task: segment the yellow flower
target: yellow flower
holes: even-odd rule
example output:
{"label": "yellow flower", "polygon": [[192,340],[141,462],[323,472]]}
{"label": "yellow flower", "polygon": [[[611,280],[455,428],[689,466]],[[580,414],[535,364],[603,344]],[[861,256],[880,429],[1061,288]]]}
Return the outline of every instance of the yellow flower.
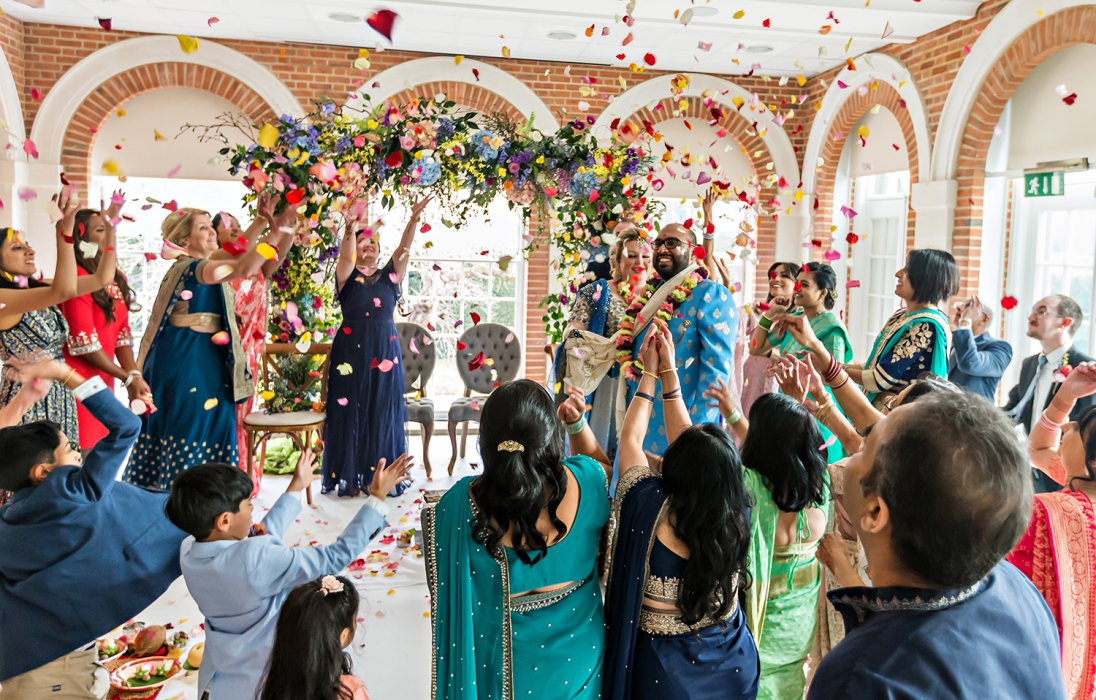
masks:
{"label": "yellow flower", "polygon": [[535,162],[539,164],[543,164],[545,160],[544,156],[542,155],[537,158]]}

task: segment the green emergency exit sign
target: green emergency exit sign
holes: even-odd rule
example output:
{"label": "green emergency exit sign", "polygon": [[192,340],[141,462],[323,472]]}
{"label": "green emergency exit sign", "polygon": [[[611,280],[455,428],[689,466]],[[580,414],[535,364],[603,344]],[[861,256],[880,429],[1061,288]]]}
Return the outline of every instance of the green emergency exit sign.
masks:
{"label": "green emergency exit sign", "polygon": [[1025,174],[1024,179],[1025,188],[1024,197],[1064,196],[1064,172],[1048,172],[1046,173],[1039,173]]}

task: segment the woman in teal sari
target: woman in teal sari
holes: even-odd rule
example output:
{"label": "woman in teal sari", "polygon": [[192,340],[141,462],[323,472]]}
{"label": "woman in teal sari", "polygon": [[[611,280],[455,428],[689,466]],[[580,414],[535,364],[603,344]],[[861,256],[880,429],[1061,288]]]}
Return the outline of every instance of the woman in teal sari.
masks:
{"label": "woman in teal sari", "polygon": [[745,611],[748,624],[758,644],[761,663],[760,700],[800,700],[803,696],[806,679],[804,667],[816,634],[820,568],[815,553],[826,526],[826,510],[830,497],[827,465],[821,453],[823,441],[818,424],[804,406],[785,394],[766,394],[752,405],[742,452],[746,485],[752,501],[750,545],[748,563],[752,584],[746,595]]}
{"label": "woman in teal sari", "polygon": [[906,304],[889,319],[877,337],[866,362],[862,365],[849,365],[845,367],[850,378],[863,387],[868,398],[879,410],[888,409],[896,396],[923,372],[930,372],[947,378],[951,336],[948,315],[939,308],[960,290],[960,271],[954,259],[948,252],[932,249],[910,250],[904,268],[896,273],[897,283],[895,292]]}
{"label": "woman in teal sari", "polygon": [[581,455],[564,459],[563,429],[549,391],[528,379],[499,385],[482,405],[480,445],[484,473],[458,481],[422,518],[433,623],[433,700],[509,700],[532,697],[596,700],[601,697],[605,636],[604,613],[596,563],[602,532],[610,514],[606,473],[595,460]]}
{"label": "woman in teal sari", "polygon": [[[832,267],[824,263],[811,262],[803,265],[797,277],[794,294],[790,302],[800,309],[794,314],[806,316],[816,337],[821,341],[832,357],[842,364],[850,362],[853,358],[852,347],[848,332],[837,313],[833,311],[838,296],[836,288],[837,277]],[[780,323],[774,323],[772,319],[778,314],[786,312],[790,301],[774,298],[769,309],[760,321],[754,337],[756,342],[751,348],[751,354],[766,354],[775,350],[775,354],[782,356],[796,354],[806,351]],[[827,445],[827,463],[835,463],[846,456],[840,442],[831,438],[831,434],[825,427],[820,425],[823,439]],[[832,399],[832,392],[826,388],[829,397],[810,397],[821,405]]]}

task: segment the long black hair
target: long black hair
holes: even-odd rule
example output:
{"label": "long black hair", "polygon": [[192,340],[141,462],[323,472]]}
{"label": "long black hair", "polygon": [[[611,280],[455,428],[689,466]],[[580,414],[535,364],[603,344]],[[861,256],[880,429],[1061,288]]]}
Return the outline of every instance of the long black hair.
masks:
{"label": "long black hair", "polygon": [[[14,277],[0,265],[0,288],[9,289],[33,288],[50,285],[37,279],[32,276],[27,276],[26,285],[22,285],[15,281]],[[8,227],[0,228],[0,249],[9,245],[11,241],[20,235],[15,229]]]}
{"label": "long black hair", "polygon": [[800,403],[786,395],[774,393],[761,395],[752,405],[749,414],[750,427],[742,448],[743,463],[761,476],[779,510],[787,512],[798,512],[810,506],[821,506],[824,502],[827,463],[822,448],[824,443],[816,421]]}
{"label": "long black hair", "polygon": [[[542,511],[546,509],[550,520],[560,539],[567,533],[567,527],[557,516],[557,509],[565,494],[567,481],[563,464],[564,444],[562,425],[557,418],[553,398],[544,387],[530,380],[522,379],[503,384],[494,390],[482,405],[480,428],[480,450],[484,465],[483,474],[472,483],[470,491],[477,507],[475,531],[477,537],[492,553],[511,527],[512,548],[523,563],[534,564],[548,554],[548,542],[536,527]],[[517,443],[522,449],[498,449],[504,443]],[[529,552],[535,552],[537,556],[530,558]]]}
{"label": "long black hair", "polygon": [[[93,209],[83,209],[78,211],[75,217],[75,223],[73,235],[75,243],[74,252],[77,265],[90,274],[94,274],[97,270],[99,259],[99,255],[89,259],[84,253],[79,243],[89,241],[88,228],[92,217],[99,216],[100,212]],[[136,302],[136,295],[129,286],[127,278],[121,270],[117,268],[114,280],[122,296],[123,301],[129,310],[135,311],[140,309]],[[106,321],[111,324],[114,320],[114,300],[106,287],[91,293],[92,298],[95,302],[104,312]]]}
{"label": "long black hair", "polygon": [[692,626],[706,617],[721,621],[733,607],[739,589],[747,589],[749,582],[746,560],[750,534],[749,501],[738,451],[727,433],[716,425],[702,424],[687,428],[667,449],[662,460],[662,484],[669,497],[668,510],[672,517],[674,533],[688,548],[690,555],[684,568],[677,604],[684,622]]}
{"label": "long black hair", "polygon": [[801,271],[811,274],[814,282],[817,287],[824,292],[823,301],[825,309],[830,310],[834,308],[837,297],[836,282],[837,284],[837,276],[833,268],[826,263],[810,262],[802,266]]}
{"label": "long black hair", "polygon": [[294,588],[281,606],[276,626],[274,643],[266,670],[266,678],[259,695],[262,700],[351,700],[352,692],[342,685],[339,676],[352,674],[351,658],[342,650],[341,635],[345,629],[354,630],[359,606],[359,595],[350,581],[342,576],[332,576],[342,586],[342,591],[326,591],[320,578]]}

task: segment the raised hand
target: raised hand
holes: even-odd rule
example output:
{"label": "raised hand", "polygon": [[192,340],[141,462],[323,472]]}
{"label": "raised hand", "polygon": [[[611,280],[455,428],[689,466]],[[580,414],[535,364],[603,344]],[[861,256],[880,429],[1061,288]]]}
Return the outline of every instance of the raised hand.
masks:
{"label": "raised hand", "polygon": [[720,255],[713,255],[714,263],[720,276],[724,286],[733,291],[732,278],[727,262]]}
{"label": "raised hand", "polygon": [[573,386],[566,389],[567,399],[557,408],[557,415],[564,424],[573,424],[580,421],[586,410],[585,397],[579,388]]}
{"label": "raised hand", "polygon": [[382,458],[378,463],[374,474],[370,494],[382,500],[400,483],[409,480],[407,473],[413,465],[413,460],[410,454],[404,453],[391,464],[386,466],[386,459]]}
{"label": "raised hand", "polygon": [[660,355],[659,350],[660,336],[657,331],[657,327],[653,321],[641,345],[640,358],[645,372],[652,374],[657,374],[660,362]]}
{"label": "raised hand", "polygon": [[809,375],[801,369],[802,363],[792,356],[783,356],[771,363],[765,372],[775,378],[783,393],[793,398],[801,404],[805,402],[808,392]]}
{"label": "raised hand", "polygon": [[785,313],[781,313],[774,317],[775,322],[773,330],[783,330],[789,332],[798,343],[805,348],[813,349],[818,346],[819,342],[808,320],[805,315],[797,315]]}
{"label": "raised hand", "polygon": [[659,360],[659,371],[668,370],[676,370],[675,346],[674,341],[667,325],[659,320],[658,324],[659,338],[658,354]]}
{"label": "raised hand", "polygon": [[702,210],[705,224],[712,223],[713,221],[713,216],[712,212],[715,201],[719,198],[719,194],[714,186],[712,186],[707,191],[702,201]]}
{"label": "raised hand", "polygon": [[1086,362],[1080,364],[1072,369],[1064,380],[1058,393],[1065,398],[1074,400],[1088,396],[1096,393],[1096,363]]}
{"label": "raised hand", "polygon": [[306,447],[301,453],[294,471],[293,476],[287,491],[293,491],[302,490],[306,488],[315,480],[314,467],[315,458],[310,448]]}
{"label": "raised hand", "polygon": [[61,212],[62,217],[57,223],[57,230],[67,237],[66,242],[71,243],[71,237],[74,229],[76,213],[81,209],[81,200],[74,193],[74,188],[70,187],[63,187],[59,193],[52,198]]}
{"label": "raised hand", "polygon": [[112,193],[111,202],[109,206],[107,206],[103,212],[104,218],[108,221],[118,218],[125,201],[125,194],[123,190],[119,189]]}
{"label": "raised hand", "polygon": [[411,211],[411,217],[414,221],[418,219],[425,208],[432,200],[432,195],[427,195],[414,202]]}
{"label": "raised hand", "polygon": [[729,382],[725,383],[722,379],[717,378],[715,383],[710,384],[707,390],[702,393],[704,397],[711,400],[706,404],[710,408],[718,408],[719,412],[725,418],[733,413],[734,410],[738,407],[732,392],[732,388]]}

